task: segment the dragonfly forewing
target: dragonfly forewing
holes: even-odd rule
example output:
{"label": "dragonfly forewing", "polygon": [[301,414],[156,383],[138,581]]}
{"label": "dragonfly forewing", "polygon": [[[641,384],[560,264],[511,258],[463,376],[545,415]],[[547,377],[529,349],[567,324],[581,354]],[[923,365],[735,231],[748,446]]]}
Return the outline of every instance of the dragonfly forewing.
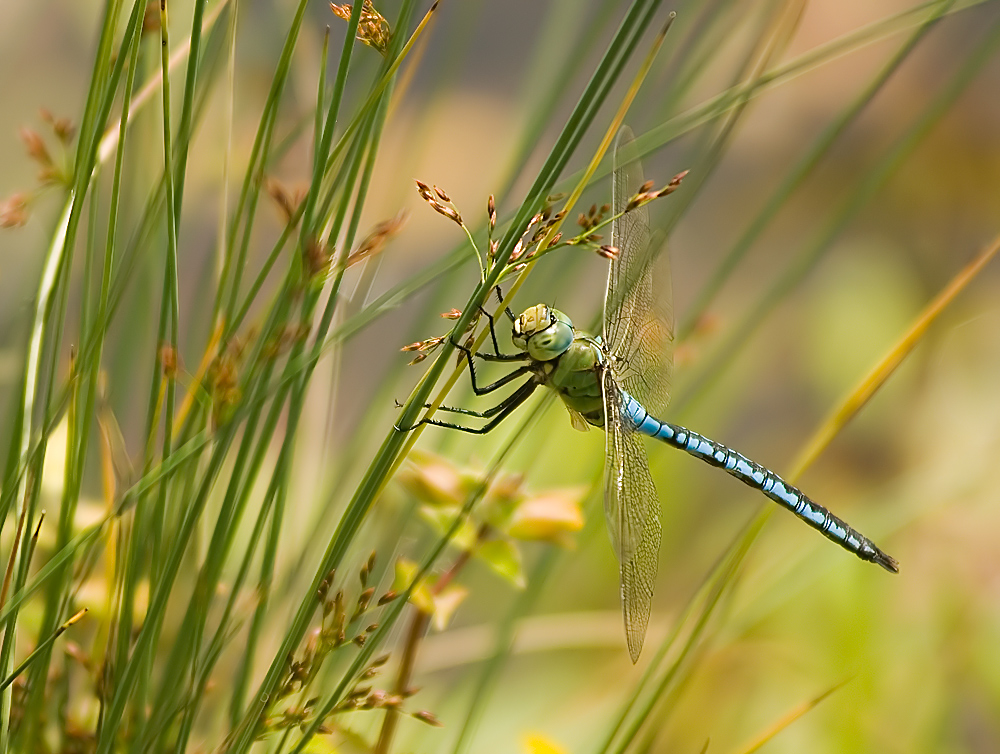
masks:
{"label": "dragonfly forewing", "polygon": [[[669,400],[672,359],[672,330],[671,289],[668,254],[661,252],[662,238],[650,239],[648,213],[645,207],[637,207],[612,222],[612,243],[618,250],[618,257],[610,264],[605,303],[604,337],[609,353],[616,365],[616,378],[627,391],[654,414],[662,414]],[[643,184],[643,173],[631,131],[623,126],[616,141],[613,189],[613,212],[616,216],[624,210]]]}

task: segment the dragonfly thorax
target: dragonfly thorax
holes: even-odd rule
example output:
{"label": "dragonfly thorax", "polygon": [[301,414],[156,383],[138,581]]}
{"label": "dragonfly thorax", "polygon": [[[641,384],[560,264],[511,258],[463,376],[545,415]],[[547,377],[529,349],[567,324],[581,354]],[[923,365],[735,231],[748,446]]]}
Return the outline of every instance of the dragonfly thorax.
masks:
{"label": "dragonfly thorax", "polygon": [[567,351],[573,342],[575,331],[571,320],[563,313],[544,304],[538,304],[526,310],[514,321],[512,331],[512,341],[516,347],[528,353],[532,359],[539,361],[549,361],[557,358]]}

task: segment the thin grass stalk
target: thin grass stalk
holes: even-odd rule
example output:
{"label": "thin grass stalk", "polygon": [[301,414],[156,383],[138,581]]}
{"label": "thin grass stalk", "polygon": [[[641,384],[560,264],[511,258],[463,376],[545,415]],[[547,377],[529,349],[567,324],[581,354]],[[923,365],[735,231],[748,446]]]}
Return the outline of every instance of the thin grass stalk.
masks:
{"label": "thin grass stalk", "polygon": [[686,3],[678,11],[679,17],[688,29],[687,33],[682,34],[680,42],[673,51],[660,75],[661,80],[669,82],[669,86],[660,100],[656,110],[659,114],[657,120],[664,121],[678,111],[685,96],[691,93],[699,78],[709,66],[717,51],[724,48],[727,40],[741,31],[741,25],[732,23],[731,18],[726,12],[736,5],[736,0],[713,0],[709,2]]}
{"label": "thin grass stalk", "polygon": [[[171,92],[169,72],[169,41],[167,5],[164,1],[160,6],[160,25],[161,45],[160,49],[162,109],[163,166],[167,237],[159,327],[153,370],[153,384],[163,388],[163,422],[160,457],[164,460],[169,459],[173,444],[173,423],[175,396],[175,379],[179,357],[179,317],[178,242],[179,217],[174,185]],[[158,487],[155,508],[165,512],[169,493],[169,482]],[[158,422],[152,421],[149,426],[151,439]]]}
{"label": "thin grass stalk", "polygon": [[[759,533],[764,523],[773,511],[773,508],[769,506],[757,517],[753,520],[740,540],[737,546],[739,549],[745,551],[755,539]],[[963,71],[956,76],[956,80],[962,80],[968,73],[967,69],[975,67],[972,59],[977,59],[983,54],[989,51],[994,43],[992,37],[984,42],[983,46],[975,53],[971,57]],[[632,740],[634,734],[638,729],[639,725],[651,712],[651,706],[646,705],[642,712],[638,713],[636,721],[631,728],[631,734],[626,737],[628,741]],[[664,682],[671,680],[668,676],[672,675],[674,671],[670,671],[663,679],[660,685],[657,693],[653,694],[652,699],[656,699],[665,691],[667,687]],[[981,269],[981,265],[984,261],[982,257],[973,264],[969,268]],[[618,731],[624,718],[624,715],[619,723],[615,727],[615,731]],[[793,482],[798,473],[788,476]],[[969,270],[965,270],[960,277],[964,277],[968,274]],[[618,751],[623,751],[626,745],[624,744],[619,747]],[[826,431],[826,427],[819,431],[822,432]],[[862,401],[858,406],[859,409],[863,402]],[[801,470],[804,466],[798,466]],[[727,581],[732,579],[727,577]],[[664,648],[668,645],[664,643]],[[948,92],[952,91],[949,87]],[[932,106],[931,110],[936,109]],[[867,387],[866,383],[863,387]]]}
{"label": "thin grass stalk", "polygon": [[[198,574],[194,593],[185,612],[178,638],[172,649],[155,707],[157,718],[150,722],[154,730],[165,728],[168,721],[161,716],[169,710],[179,709],[184,705],[171,699],[185,692],[184,676],[193,671],[193,663],[197,653],[208,615],[209,602],[213,596],[232,537],[230,526],[239,521],[269,447],[271,438],[283,409],[286,391],[282,390],[275,396],[259,433],[257,427],[263,405],[249,412],[243,427],[243,437],[236,457],[205,560]],[[288,298],[283,297],[274,310],[270,321],[284,321]],[[267,383],[272,367],[271,362],[266,359],[263,369],[254,378],[258,385]],[[260,342],[266,341],[269,328],[265,328]]]}
{"label": "thin grass stalk", "polygon": [[[215,590],[211,587],[217,580],[222,560],[228,548],[216,542],[210,549],[210,560],[206,563],[207,571],[203,570],[202,576],[199,580],[199,589],[195,592],[205,598]],[[272,425],[272,430],[284,401],[284,387],[273,402],[272,407],[271,417],[268,423]],[[219,519],[224,528],[217,527],[216,532],[217,538],[220,534],[231,542],[231,534],[225,534],[226,528],[230,523],[230,514],[226,514],[226,505]],[[251,466],[259,468],[259,464],[263,457],[263,452],[267,446],[267,440],[272,432],[264,430],[259,441],[258,460]],[[187,642],[185,646],[194,648],[198,645],[203,627],[203,622],[199,621],[193,628],[193,639]],[[189,617],[197,615],[204,615],[204,608],[193,604],[188,613]],[[312,303],[307,303],[302,318],[304,322],[309,320],[309,311],[312,307]],[[249,481],[243,486],[244,494],[238,497],[245,501],[250,487]],[[188,625],[188,630],[182,632],[189,637],[192,633],[192,627]],[[170,662],[170,666],[174,667],[187,663]],[[293,351],[290,358],[293,362],[298,351]],[[268,328],[265,328],[265,333],[260,342],[265,342]],[[293,405],[301,405],[301,401],[293,399]],[[164,688],[177,688],[172,684],[167,683]],[[316,297],[313,293],[309,298],[315,303]],[[250,481],[257,472],[252,472],[250,476]],[[230,491],[237,489],[231,485]],[[210,565],[214,559],[216,566]],[[161,705],[161,709],[169,706]],[[175,645],[176,650],[180,645]],[[295,347],[300,351],[301,347]]]}
{"label": "thin grass stalk", "polygon": [[65,631],[84,617],[88,610],[84,608],[76,613],[42,641],[36,647],[18,666],[11,674],[0,683],[0,691],[4,690],[13,683],[16,679],[42,655],[48,653],[52,645]]}
{"label": "thin grass stalk", "polygon": [[[374,110],[387,89],[394,80],[400,67],[420,38],[432,19],[439,5],[440,0],[436,0],[418,23],[413,33],[401,48],[397,46],[401,36],[394,35],[387,58],[392,61],[384,70],[377,82],[370,90],[364,103],[359,107],[338,141],[326,157],[324,175],[329,174],[332,169],[342,158],[342,152],[350,143],[356,132],[372,110]],[[412,10],[412,0],[408,0],[401,8],[399,19],[408,19]],[[326,191],[327,198],[323,203],[329,205],[329,194],[336,190],[336,186],[327,186]]]}
{"label": "thin grass stalk", "polygon": [[[930,0],[916,8],[908,9],[841,36],[767,72],[749,85],[726,90],[654,127],[637,140],[637,149],[642,156],[690,131],[712,121],[745,97],[756,98],[770,90],[801,76],[835,59],[881,41],[902,31],[919,25],[925,21],[928,11],[943,0]],[[971,0],[971,2],[957,2],[946,15],[953,15],[987,0]]]}
{"label": "thin grass stalk", "polygon": [[690,335],[696,323],[750,249],[794,192],[813,171],[839,137],[873,99],[921,41],[954,4],[954,0],[943,0],[930,10],[928,16],[905,41],[889,61],[875,76],[848,107],[841,111],[830,125],[823,131],[800,161],[789,172],[758,214],[715,269],[713,275],[698,294],[686,317],[678,329],[678,338],[683,341]]}
{"label": "thin grass stalk", "polygon": [[[533,81],[528,93],[535,96],[535,109],[529,113],[518,143],[512,150],[497,185],[496,197],[506,197],[511,193],[520,171],[543,138],[547,129],[555,117],[566,93],[572,91],[573,82],[582,70],[586,57],[576,54],[576,49],[570,49],[545,90],[539,91]],[[579,37],[578,49],[592,49],[597,45],[602,34],[611,26],[617,9],[612,3],[601,3],[594,11],[585,30]],[[552,23],[548,28],[554,36],[563,32],[565,21],[554,13]],[[540,47],[546,47],[550,34],[544,33],[539,36],[542,41]],[[538,70],[542,66],[535,64],[528,70]]]}
{"label": "thin grass stalk", "polygon": [[227,450],[236,432],[236,427],[228,425],[216,434],[214,447],[198,490],[191,503],[183,512],[183,517],[173,543],[165,555],[159,578],[151,597],[145,620],[134,645],[131,661],[124,667],[111,702],[105,714],[97,745],[97,754],[108,754],[114,745],[115,736],[134,688],[139,679],[141,668],[155,648],[173,583],[179,570],[183,556],[223,461]]}
{"label": "thin grass stalk", "polygon": [[[161,464],[169,461],[173,447],[174,381],[178,357],[179,289],[177,268],[179,217],[174,182],[174,149],[171,131],[170,64],[169,28],[166,3],[160,5],[160,57],[163,165],[163,194],[167,235],[157,341],[155,345],[151,386],[147,411],[146,435],[147,439],[144,472],[148,474],[154,462],[154,440],[160,420],[164,416],[160,449]],[[162,531],[166,516],[169,484],[160,484],[152,502],[151,531]],[[109,746],[116,739],[118,720],[103,718],[99,738]],[[114,670],[124,670],[130,665],[124,658],[132,634],[119,631],[118,664]],[[147,678],[152,664],[148,657],[134,656],[131,661],[144,670],[142,676]],[[155,588],[158,545],[154,544],[153,570],[150,576],[150,587]],[[185,111],[189,118],[193,90],[185,94]],[[159,634],[154,622],[153,626],[144,623],[143,629]],[[121,614],[119,620],[131,624],[131,615]],[[137,577],[140,570],[132,565],[128,575]],[[186,144],[181,149],[186,156]],[[144,698],[144,686],[139,695]],[[154,535],[154,542],[160,538]]]}
{"label": "thin grass stalk", "polygon": [[783,273],[758,300],[738,326],[724,341],[713,356],[700,367],[693,381],[697,387],[675,403],[675,409],[680,410],[701,396],[719,379],[725,368],[750,340],[753,333],[765,318],[801,281],[819,262],[846,226],[868,203],[932,129],[973,79],[1000,44],[1000,23],[997,23],[980,45],[972,51],[958,71],[906,131],[868,172],[858,187],[832,216],[813,242],[804,248]]}
{"label": "thin grass stalk", "polygon": [[[183,717],[174,750],[179,754],[186,750],[192,727],[206,690],[205,685],[224,646],[226,635],[230,630],[229,617],[239,587],[238,583],[231,586],[233,595],[219,624],[215,635],[206,648],[200,663],[195,663],[191,687],[183,695],[186,702]],[[304,379],[292,390],[288,410],[288,424],[270,484],[265,495],[265,501],[275,501],[274,514],[271,518],[272,530],[276,535],[280,530],[289,479],[290,464],[293,457],[298,424],[304,404],[304,396],[307,383]],[[225,545],[225,551],[229,551],[240,519],[236,516],[228,528],[229,541]],[[255,531],[258,535],[271,505],[266,504],[261,507]],[[245,574],[255,550],[255,546],[248,546],[244,557],[245,565],[240,571]],[[208,586],[213,588],[218,582],[220,574],[217,570]],[[197,638],[188,643],[196,650],[200,648]],[[205,627],[203,620],[199,625],[198,639]],[[251,659],[248,653],[246,663],[250,665]],[[220,572],[223,555],[219,559]]]}
{"label": "thin grass stalk", "polygon": [[[240,665],[230,702],[230,725],[234,724],[235,716],[244,696],[260,625],[263,619],[262,605],[267,603],[267,592],[260,587],[260,600],[250,628],[245,662]],[[304,208],[301,203],[290,220],[260,274],[248,293],[245,303],[231,325],[231,331],[236,331],[262,285],[268,271],[298,222]],[[266,510],[274,494],[270,488],[255,525],[253,534],[237,579],[237,584],[242,584],[258,539],[266,517]],[[272,534],[262,567],[261,587],[270,580],[264,575],[269,563],[272,570],[277,542],[277,533],[280,529],[280,518],[276,511],[271,530]],[[329,27],[324,36],[318,90],[318,100],[321,104],[326,87],[326,64],[329,48]],[[314,133],[314,152],[319,139],[322,126],[319,118],[320,108],[317,106]],[[224,623],[220,625],[216,642],[222,631]],[[273,476],[272,485],[279,477]],[[239,587],[234,585],[234,596]],[[227,606],[227,616],[232,606]],[[283,497],[280,506],[283,510]]]}
{"label": "thin grass stalk", "polygon": [[[911,28],[926,20],[926,12],[943,0],[932,0],[914,9],[909,9],[840,37],[766,73],[749,93],[755,97],[774,87],[808,72],[843,55],[882,40],[902,30]],[[402,282],[379,297],[361,311],[341,323],[331,336],[328,343],[330,347],[359,331],[382,314],[396,307],[414,293],[461,265],[466,258],[465,244],[463,243],[410,279]],[[642,155],[648,154],[679,137],[720,116],[748,93],[737,88],[724,92],[652,129],[637,139],[637,148]],[[981,0],[954,5],[946,15],[952,15],[970,7],[980,4]],[[610,173],[610,167],[597,172],[595,180],[604,180]],[[579,176],[570,176],[566,182],[577,181]]]}
{"label": "thin grass stalk", "polygon": [[[648,71],[675,17],[673,13],[659,33],[618,108],[617,113],[575,188],[566,201],[565,208],[570,211],[581,195],[622,124],[629,107]],[[610,72],[595,88],[594,98],[589,107],[585,106],[575,130],[580,138],[599,108],[595,102],[603,102],[628,59],[628,55],[623,53],[615,57],[609,66]],[[504,255],[503,250],[508,238],[513,242],[520,237],[526,218],[519,223],[520,213],[512,222],[504,235],[488,280],[493,282],[487,288],[485,279],[478,293],[485,296],[494,288],[504,273],[512,248]],[[535,266],[537,259],[532,259],[510,287],[494,313],[494,318],[502,317],[509,301],[513,299]],[[621,42],[623,51],[633,49],[655,13],[658,3],[653,3],[632,30]],[[424,416],[430,418],[454,386],[465,367],[465,361],[460,361],[438,393]],[[477,296],[472,299],[452,333],[464,333],[467,325],[460,324],[470,310],[476,311],[486,300]],[[403,459],[419,438],[424,424],[413,431],[395,465]],[[559,230],[561,223],[555,223],[539,245],[544,249],[548,242]],[[415,419],[407,420],[408,403],[404,406],[400,420],[400,426],[413,426]],[[478,350],[487,337],[484,329],[473,343],[472,351]],[[453,346],[450,340],[444,343],[439,361],[449,355]],[[527,200],[524,206],[534,207],[538,204],[527,205]],[[546,195],[547,190],[536,202]]]}
{"label": "thin grass stalk", "polygon": [[[228,748],[231,752],[245,752],[252,741],[257,718],[263,707],[262,699],[266,699],[274,689],[285,658],[299,644],[315,607],[313,596],[322,578],[340,564],[349,544],[370,507],[376,493],[382,486],[403,444],[403,434],[393,430],[384,441],[344,514],[304,600],[300,605],[270,668],[242,719]],[[523,226],[536,202],[547,193],[558,171],[581,136],[577,128],[588,103],[617,56],[613,45],[608,52],[544,167],[517,217]],[[411,399],[401,421],[414,421],[418,406],[426,400],[432,384],[444,369],[447,358],[447,351],[438,358]],[[620,29],[616,39],[629,30],[641,14],[643,3],[636,3]],[[512,230],[501,245],[500,265],[504,265],[513,250],[516,237]],[[456,332],[462,332],[474,313],[468,308],[456,325]],[[478,287],[470,302],[492,288],[492,281],[488,281],[489,288]],[[491,277],[495,280],[499,274],[499,268]],[[516,218],[513,227],[519,227]]]}
{"label": "thin grass stalk", "polygon": [[[175,234],[179,234],[179,220],[182,208],[190,142],[193,137],[193,117],[195,94],[198,80],[202,49],[201,44],[206,0],[195,0],[193,9],[191,30],[189,36],[189,51],[181,114],[178,122],[176,151],[174,155],[174,188],[173,192],[174,204],[174,217],[178,224]],[[166,53],[168,48],[164,46],[163,51],[164,63],[163,67],[164,83],[166,83],[169,66],[169,60]]]}
{"label": "thin grass stalk", "polygon": [[[94,345],[90,361],[89,381],[96,386],[100,373],[100,368],[107,331],[106,320],[109,311],[112,275],[115,264],[115,252],[118,239],[118,229],[124,156],[131,108],[131,98],[138,66],[139,42],[140,37],[135,37],[129,49],[129,59],[119,124],[106,236],[106,242],[97,315],[93,324],[92,336]],[[120,623],[122,614],[129,616],[119,628],[119,632],[124,627],[126,637],[131,635],[131,619],[134,603],[134,582],[127,577],[134,565],[128,558],[121,580],[121,598],[115,604],[121,605]],[[119,665],[124,662],[125,656],[124,651],[116,658]],[[109,635],[108,655],[112,646],[113,637]],[[108,622],[114,623],[113,613],[109,612]],[[88,412],[93,410],[92,393]],[[122,561],[116,559],[116,566]]]}
{"label": "thin grass stalk", "polygon": [[1000,250],[1000,236],[998,236],[961,270],[949,283],[926,307],[903,336],[828,415],[792,465],[792,478],[801,475],[817,458],[843,429],[865,406],[921,341],[930,327],[955,299],[979,274]]}
{"label": "thin grass stalk", "polygon": [[375,652],[393,629],[396,621],[404,608],[408,605],[413,590],[430,572],[475,506],[483,498],[512,451],[529,435],[528,431],[549,405],[554,396],[548,393],[524,418],[505,445],[498,451],[478,486],[470,492],[461,509],[449,528],[438,540],[420,565],[409,586],[388,604],[378,628],[368,639],[343,674],[337,686],[317,709],[316,716],[302,732],[302,737],[289,754],[301,754],[313,736],[317,733],[322,720],[332,713],[354,681],[369,663]]}
{"label": "thin grass stalk", "polygon": [[670,204],[669,216],[662,226],[662,232],[668,236],[676,224],[697,198],[701,190],[706,184],[728,148],[747,108],[754,90],[753,83],[762,77],[772,59],[779,58],[792,40],[802,14],[802,7],[800,3],[797,14],[792,11],[792,0],[779,7],[775,5],[772,15],[763,19],[761,32],[754,36],[755,44],[747,53],[737,75],[738,79],[746,78],[749,83],[730,86],[729,91],[743,91],[744,95],[736,98],[720,117],[722,121],[715,133],[705,136],[704,145],[697,150],[699,154],[691,171],[691,178],[685,181],[685,191]]}
{"label": "thin grass stalk", "polygon": [[761,749],[781,732],[788,728],[795,722],[816,707],[836,691],[843,687],[848,681],[840,681],[818,695],[802,703],[784,715],[767,730],[762,733],[752,742],[736,750],[745,754],[753,754]]}
{"label": "thin grass stalk", "polygon": [[[233,596],[244,582],[265,523],[270,519],[270,525],[264,551],[262,556],[256,588],[257,601],[247,634],[245,658],[237,670],[229,705],[229,729],[235,729],[239,719],[239,715],[245,703],[246,693],[253,670],[257,647],[267,618],[272,594],[271,589],[273,581],[287,493],[287,482],[275,475],[264,499],[238,575],[234,581]],[[273,499],[273,510],[268,518],[269,505]],[[224,624],[220,623],[220,633]],[[290,467],[290,463],[286,463],[286,468]]]}
{"label": "thin grass stalk", "polygon": [[[365,202],[379,142],[392,91],[390,86],[384,90],[384,95],[379,104],[371,113],[371,117],[359,132],[359,141],[354,150],[353,159],[344,164],[349,165],[345,178],[346,186],[358,185],[357,194],[354,202],[356,211],[352,217],[352,221],[344,236],[339,254],[335,252],[331,261],[335,269],[335,273],[325,307],[317,326],[313,350],[317,361],[329,331],[337,305],[340,301],[340,291],[350,250],[354,243],[361,211]],[[330,247],[340,234],[351,196],[349,188],[342,195],[340,205],[327,236]],[[367,144],[368,157],[363,174],[359,175]],[[307,372],[312,373],[312,366]]]}
{"label": "thin grass stalk", "polygon": [[[633,695],[624,705],[609,734],[598,750],[604,754],[611,752],[624,753],[634,744],[644,725],[655,719],[658,728],[662,726],[663,716],[653,714],[654,708],[670,689],[692,666],[690,659],[703,640],[711,619],[737,574],[752,542],[752,537],[742,536],[732,546],[708,576],[675,625],[675,629],[661,644],[638,684]],[[689,633],[672,661],[666,663],[667,654],[681,638],[682,631],[689,621],[693,621]],[[762,522],[752,521],[748,528],[754,534],[760,530]]]}
{"label": "thin grass stalk", "polygon": [[510,657],[516,632],[518,620],[532,611],[554,567],[562,553],[554,547],[547,547],[528,578],[528,586],[518,596],[514,604],[504,617],[497,630],[493,653],[484,664],[470,697],[468,708],[453,749],[454,754],[464,754],[470,749],[474,735],[485,711],[491,694],[499,681],[501,673]]}
{"label": "thin grass stalk", "polygon": [[306,249],[318,234],[313,217],[318,200],[336,123],[342,101],[355,43],[354,39],[357,33],[363,7],[363,3],[354,3],[351,15],[346,27],[345,36],[326,119],[318,139],[317,148],[313,155],[313,167],[311,183],[305,199],[298,244],[299,248]]}
{"label": "thin grass stalk", "polygon": [[293,236],[296,223],[301,216],[301,204],[297,212],[283,230],[264,263],[254,281],[249,288],[243,302],[228,324],[221,340],[234,337],[243,323],[253,305],[257,302],[259,295],[273,268],[274,264],[280,259],[289,239]]}
{"label": "thin grass stalk", "polygon": [[[5,520],[13,503],[18,519],[27,519],[36,502],[44,453],[48,436],[46,432],[42,434],[33,451],[31,446],[37,393],[43,388],[44,346],[49,337],[48,329],[53,326],[61,333],[60,324],[49,325],[55,301],[65,286],[65,271],[70,266],[63,263],[68,250],[67,235],[73,216],[74,203],[70,200],[60,219],[44,265],[28,347],[18,420],[20,438],[16,448],[13,444],[7,476],[8,483],[4,486],[7,499],[1,512]],[[0,677],[6,677],[11,671],[18,603],[6,601],[3,611],[6,615],[3,644],[0,648]],[[11,688],[0,691],[0,750],[6,750],[10,744]],[[27,575],[18,569],[12,574],[15,591],[22,592]],[[22,544],[21,551],[16,548],[11,552],[12,562],[23,561],[26,550]],[[52,391],[48,389],[42,399],[43,415],[47,414],[47,403]],[[54,380],[54,373],[47,375],[50,383]],[[57,345],[61,337],[55,339]]]}
{"label": "thin grass stalk", "polygon": [[[230,226],[224,257],[225,261],[219,293],[215,306],[216,318],[221,316],[225,322],[231,321],[238,297],[244,267],[261,183],[260,178],[263,173],[270,147],[279,104],[283,96],[293,54],[307,5],[306,0],[300,0],[285,40],[263,111],[251,152],[239,198]],[[237,239],[242,227],[242,240],[236,253]],[[241,225],[241,219],[244,215],[247,219]]]}

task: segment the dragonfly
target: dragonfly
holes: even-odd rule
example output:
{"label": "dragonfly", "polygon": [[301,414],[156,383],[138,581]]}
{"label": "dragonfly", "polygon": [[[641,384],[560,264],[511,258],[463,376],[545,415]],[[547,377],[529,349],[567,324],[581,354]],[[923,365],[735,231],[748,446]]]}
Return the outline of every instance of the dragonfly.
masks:
{"label": "dragonfly", "polygon": [[[646,436],[681,450],[722,470],[760,492],[848,551],[895,574],[899,564],[865,536],[766,467],[731,448],[684,427],[661,420],[669,399],[673,333],[666,255],[658,253],[662,244],[650,242],[648,210],[636,201],[644,182],[633,133],[624,125],[617,136],[614,153],[611,244],[618,252],[610,259],[601,335],[595,336],[575,327],[568,316],[547,304],[537,304],[516,317],[507,309],[517,353],[501,353],[496,336],[494,319],[487,313],[494,352],[475,352],[455,342],[465,356],[474,393],[484,397],[522,378],[526,378],[506,399],[484,411],[440,405],[439,410],[488,420],[480,428],[428,417],[412,426],[428,424],[480,435],[489,432],[527,400],[539,385],[554,390],[568,409],[575,428],[597,427],[605,429],[604,506],[608,528],[620,569],[620,589],[626,641],[633,664],[638,661],[650,616],[661,538],[660,504],[641,439]],[[496,382],[480,385],[474,360],[522,363]]]}

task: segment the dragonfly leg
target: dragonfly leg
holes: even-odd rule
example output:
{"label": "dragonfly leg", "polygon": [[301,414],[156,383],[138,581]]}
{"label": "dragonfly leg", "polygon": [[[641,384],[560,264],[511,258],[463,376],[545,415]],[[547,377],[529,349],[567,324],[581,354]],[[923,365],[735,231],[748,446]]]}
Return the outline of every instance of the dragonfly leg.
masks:
{"label": "dragonfly leg", "polygon": [[493,321],[489,314],[485,315],[490,318],[490,327],[494,348],[497,349],[497,353],[474,352],[464,345],[452,339],[452,345],[463,352],[468,357],[474,357],[479,358],[485,361],[496,362],[519,361],[527,361],[531,357],[526,353],[521,352],[509,354],[499,352],[497,345],[495,333],[493,331]]}
{"label": "dragonfly leg", "polygon": [[[488,321],[493,353],[474,352],[451,337],[452,345],[465,353],[467,357],[475,356],[486,361],[519,361],[528,360],[529,356],[525,353],[504,354],[500,351],[497,338],[495,318],[481,305],[479,311]],[[515,318],[508,306],[505,312],[513,323]],[[502,304],[502,295],[499,286],[495,287],[497,295]]]}
{"label": "dragonfly leg", "polygon": [[[498,302],[502,304],[503,302],[503,297],[502,290],[498,284],[494,289],[498,299]],[[505,313],[512,323],[514,322],[516,318],[513,313],[509,307],[505,307]]]}
{"label": "dragonfly leg", "polygon": [[474,391],[476,395],[480,396],[488,394],[502,387],[524,375],[529,373],[532,369],[531,364],[526,364],[504,376],[492,383],[481,387],[479,386],[472,352],[468,349],[458,346],[465,356],[468,364],[471,383]]}
{"label": "dragonfly leg", "polygon": [[[443,405],[437,407],[438,411],[461,414],[478,418],[488,418],[493,415],[490,413],[491,409],[487,409],[486,411],[479,411],[458,407]],[[424,404],[424,408],[432,408],[432,404]]]}
{"label": "dragonfly leg", "polygon": [[507,398],[499,404],[482,412],[460,409],[454,410],[455,412],[478,417],[492,419],[481,428],[470,427],[454,423],[429,418],[425,418],[410,427],[401,427],[397,425],[396,429],[402,431],[410,431],[421,425],[427,424],[457,430],[473,434],[485,434],[492,430],[504,419],[516,410],[531,395],[538,385],[533,379],[526,382]]}
{"label": "dragonfly leg", "polygon": [[[494,350],[494,354],[498,357],[504,356],[500,351],[495,329],[495,321],[492,315],[484,307],[480,306],[480,311],[486,318],[488,322],[491,339]],[[499,292],[499,287],[496,288]]]}

